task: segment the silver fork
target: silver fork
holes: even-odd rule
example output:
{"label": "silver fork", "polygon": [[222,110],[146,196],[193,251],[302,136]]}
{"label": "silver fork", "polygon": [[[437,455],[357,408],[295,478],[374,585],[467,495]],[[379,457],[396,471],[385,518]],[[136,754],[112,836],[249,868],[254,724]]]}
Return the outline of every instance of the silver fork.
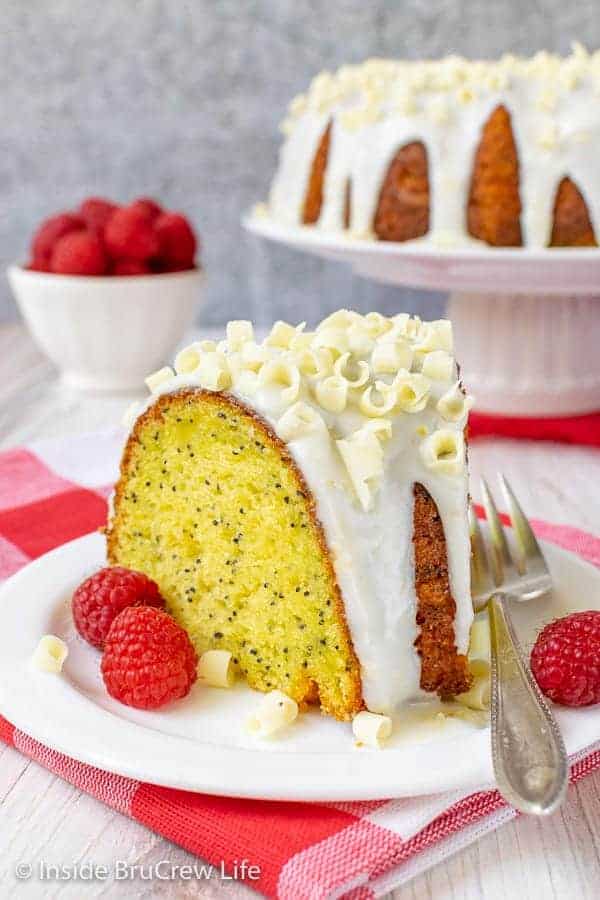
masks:
{"label": "silver fork", "polygon": [[508,802],[524,813],[546,815],[556,810],[564,798],[568,782],[568,764],[563,740],[553,715],[533,678],[510,617],[509,608],[510,601],[526,601],[545,595],[552,587],[551,576],[532,529],[505,478],[501,475],[500,480],[510,513],[516,548],[512,553],[487,482],[482,479],[483,502],[489,529],[489,543],[487,549],[474,509],[470,507],[472,554],[472,591],[475,608],[482,609],[487,605],[489,613],[491,645],[491,725],[493,765],[498,788]]}

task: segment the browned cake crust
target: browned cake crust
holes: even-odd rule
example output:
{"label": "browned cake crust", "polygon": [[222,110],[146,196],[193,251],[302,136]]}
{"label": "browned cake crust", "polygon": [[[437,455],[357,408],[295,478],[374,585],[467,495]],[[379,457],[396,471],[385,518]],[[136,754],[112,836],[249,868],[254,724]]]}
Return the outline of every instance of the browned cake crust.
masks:
{"label": "browned cake crust", "polygon": [[467,209],[467,226],[469,234],[494,246],[522,246],[520,221],[521,205],[519,191],[519,162],[509,114],[505,107],[499,106],[493,112],[483,127],[481,139],[475,157]]}
{"label": "browned cake crust", "polygon": [[554,247],[567,246],[597,246],[596,238],[585,201],[576,184],[570,178],[564,177],[559,184],[555,199],[553,215],[553,224],[550,245]]}
{"label": "browned cake crust", "polygon": [[327,166],[330,145],[331,127],[331,122],[324,131],[316,151],[311,168],[309,182],[305,197],[302,218],[303,224],[315,224],[319,218],[322,204],[324,179]]}
{"label": "browned cake crust", "polygon": [[442,522],[435,503],[426,489],[418,482],[414,487],[413,539],[415,560],[415,581],[417,597],[417,624],[420,629],[415,645],[421,657],[421,670],[420,687],[425,690],[438,693],[440,697],[445,698],[468,690],[472,681],[466,656],[457,653],[454,626],[456,605],[450,591],[445,540]]}
{"label": "browned cake crust", "polygon": [[412,142],[399,149],[391,163],[381,189],[372,228],[380,240],[391,241],[404,241],[417,238],[426,234],[429,229],[429,190],[427,153],[422,142]]}

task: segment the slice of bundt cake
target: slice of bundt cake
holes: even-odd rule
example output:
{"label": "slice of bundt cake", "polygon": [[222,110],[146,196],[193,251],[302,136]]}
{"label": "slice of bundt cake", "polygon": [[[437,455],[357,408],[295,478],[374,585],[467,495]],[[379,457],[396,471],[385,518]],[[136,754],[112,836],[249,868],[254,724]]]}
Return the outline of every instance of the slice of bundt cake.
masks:
{"label": "slice of bundt cake", "polygon": [[235,666],[251,686],[266,691],[278,688],[299,702],[318,702],[325,713],[346,720],[363,708],[387,713],[403,702],[431,692],[445,698],[468,689],[470,678],[466,658],[472,614],[469,587],[469,544],[464,433],[469,403],[458,380],[448,322],[423,323],[402,314],[389,319],[342,310],[325,320],[313,333],[278,322],[263,343],[256,343],[250,322],[230,322],[225,341],[196,343],[178,354],[174,371],[166,367],[147,380],[153,393],[143,408],[134,411],[106,535],[109,561],[145,572],[158,583],[171,613],[184,626],[200,654],[211,647],[230,650]]}
{"label": "slice of bundt cake", "polygon": [[288,225],[310,225],[323,230],[388,241],[407,241],[427,236],[445,246],[477,239],[493,246],[595,246],[600,228],[600,195],[595,160],[600,141],[600,113],[596,102],[600,69],[600,51],[590,54],[576,43],[570,56],[563,58],[542,52],[529,59],[507,55],[496,61],[467,60],[455,56],[429,61],[374,59],[316,75],[306,92],[293,99],[282,127],[285,137],[268,202],[268,214],[277,222]]}

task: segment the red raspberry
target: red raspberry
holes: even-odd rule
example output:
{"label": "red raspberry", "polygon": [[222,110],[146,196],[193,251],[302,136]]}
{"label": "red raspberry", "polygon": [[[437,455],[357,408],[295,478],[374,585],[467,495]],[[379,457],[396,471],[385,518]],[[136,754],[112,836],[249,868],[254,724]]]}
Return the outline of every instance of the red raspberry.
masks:
{"label": "red raspberry", "polygon": [[155,221],[154,224],[159,243],[158,257],[168,271],[193,268],[197,242],[193,231],[187,219],[179,213],[162,213]]}
{"label": "red raspberry", "polygon": [[134,260],[119,260],[112,266],[111,274],[118,276],[129,276],[146,274],[150,274],[153,272],[146,263]]}
{"label": "red raspberry", "polygon": [[64,235],[55,244],[51,257],[51,270],[55,273],[62,274],[96,276],[106,274],[106,258],[103,246],[98,237],[89,231],[79,231]]}
{"label": "red raspberry", "polygon": [[50,262],[42,258],[34,258],[27,264],[26,268],[31,271],[46,272],[51,272]]}
{"label": "red raspberry", "polygon": [[97,197],[90,197],[83,201],[79,208],[78,213],[91,231],[102,232],[108,220],[117,209],[117,205],[103,198]]}
{"label": "red raspberry", "polygon": [[114,698],[127,705],[142,709],[153,709],[187,695],[196,679],[197,655],[187,633],[166,613],[149,607],[141,606],[126,609],[118,615],[109,631],[101,664],[102,675],[108,692]]}
{"label": "red raspberry", "polygon": [[68,212],[56,215],[44,220],[33,235],[31,246],[32,258],[38,264],[49,261],[55,243],[62,237],[68,233],[81,230],[85,227],[85,223],[80,216]]}
{"label": "red raspberry", "polygon": [[72,597],[72,612],[75,625],[80,635],[91,644],[99,649],[103,648],[110,628],[116,616],[126,608],[142,605],[164,609],[164,601],[155,582],[142,573],[116,566],[102,569],[80,584]]}
{"label": "red raspberry", "polygon": [[557,704],[574,707],[600,703],[600,611],[586,611],[571,614],[547,625],[538,636],[531,654],[531,669],[542,692]]}
{"label": "red raspberry", "polygon": [[157,254],[159,247],[158,238],[154,230],[152,222],[145,211],[128,206],[117,209],[106,224],[104,238],[107,249],[112,258],[116,260],[125,259],[141,261],[146,261]]}
{"label": "red raspberry", "polygon": [[139,210],[145,213],[150,219],[154,219],[162,213],[162,208],[154,199],[146,197],[139,197],[131,203],[131,208]]}

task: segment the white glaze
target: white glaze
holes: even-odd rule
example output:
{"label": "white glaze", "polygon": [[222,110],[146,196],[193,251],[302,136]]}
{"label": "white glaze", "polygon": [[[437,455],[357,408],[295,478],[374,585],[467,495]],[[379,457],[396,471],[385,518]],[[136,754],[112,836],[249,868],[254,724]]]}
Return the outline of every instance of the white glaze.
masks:
{"label": "white glaze", "polygon": [[[253,409],[274,428],[290,404],[300,400],[318,413],[320,426],[288,442],[288,446],[312,492],[330,550],[354,646],[361,665],[363,694],[369,710],[380,713],[392,712],[401,703],[419,696],[420,659],[413,645],[417,635],[413,543],[413,484],[422,483],[436,503],[444,527],[451,589],[456,602],[455,637],[458,651],[466,654],[473,615],[470,591],[470,546],[467,514],[468,488],[466,460],[451,474],[427,468],[419,449],[426,435],[443,428],[463,433],[469,405],[455,422],[444,420],[437,409],[438,399],[450,389],[452,382],[428,380],[430,394],[426,407],[417,413],[395,411],[385,419],[391,423],[391,437],[383,443],[383,469],[378,483],[372,487],[371,503],[367,510],[358,502],[347,469],[335,441],[347,437],[381,419],[365,417],[359,408],[357,394],[342,413],[327,412],[317,403],[314,379],[302,376],[297,398],[287,399],[283,389],[268,383],[248,392],[235,373],[234,356],[224,342],[220,349],[231,362],[233,382],[229,392]],[[206,387],[199,371],[175,376],[169,381],[162,381],[138,415],[161,395],[189,386]],[[270,359],[294,360],[295,353],[285,348],[268,347]],[[353,357],[370,361],[371,352],[366,348]],[[351,323],[366,323],[362,316],[351,312]],[[340,329],[340,342],[345,341],[349,330]],[[412,347],[418,346],[419,335],[413,336]],[[414,366],[419,367],[420,354],[416,352]],[[451,380],[456,382],[456,366]]]}
{"label": "white glaze", "polygon": [[466,207],[474,157],[486,119],[501,104],[509,111],[519,160],[522,235],[525,246],[546,247],[550,237],[554,199],[559,182],[568,175],[583,193],[596,235],[600,235],[600,168],[597,164],[600,129],[600,51],[590,55],[578,44],[570,57],[562,58],[541,53],[529,60],[507,56],[496,62],[470,62],[454,57],[436,62],[370,60],[360,66],[345,66],[334,74],[324,73],[314,79],[307,94],[293,102],[291,117],[284,122],[286,137],[269,197],[269,215],[283,225],[301,224],[304,200],[316,147],[328,123],[332,123],[329,156],[325,175],[322,207],[317,229],[342,231],[347,179],[351,179],[351,235],[372,238],[372,225],[381,187],[392,159],[401,147],[413,141],[422,141],[427,151],[430,189],[430,242],[446,244],[471,242],[466,230]]}

